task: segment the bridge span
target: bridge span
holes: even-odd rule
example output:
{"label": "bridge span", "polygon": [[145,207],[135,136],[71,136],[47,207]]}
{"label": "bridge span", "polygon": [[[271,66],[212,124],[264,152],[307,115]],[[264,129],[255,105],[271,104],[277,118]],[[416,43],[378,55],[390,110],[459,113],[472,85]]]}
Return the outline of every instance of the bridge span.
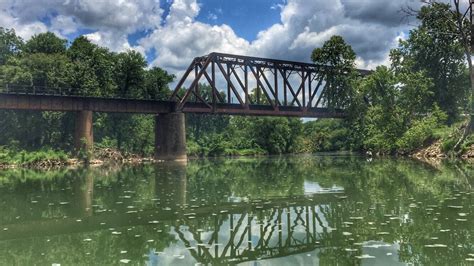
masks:
{"label": "bridge span", "polygon": [[[323,93],[328,79],[342,71],[328,66],[280,60],[216,53],[212,53],[206,56],[195,58],[177,84],[168,101],[122,98],[92,97],[83,95],[74,88],[53,88],[33,86],[9,85],[0,89],[0,109],[9,110],[57,111],[76,112],[75,145],[76,150],[92,148],[93,142],[93,112],[131,113],[152,114],[156,115],[155,158],[165,160],[186,160],[185,122],[184,113],[236,115],[273,116],[323,118],[341,118],[345,116],[344,110],[326,108],[322,106]],[[203,85],[208,85],[212,90],[205,93],[201,91]],[[359,75],[367,75],[368,71],[358,70]]]}

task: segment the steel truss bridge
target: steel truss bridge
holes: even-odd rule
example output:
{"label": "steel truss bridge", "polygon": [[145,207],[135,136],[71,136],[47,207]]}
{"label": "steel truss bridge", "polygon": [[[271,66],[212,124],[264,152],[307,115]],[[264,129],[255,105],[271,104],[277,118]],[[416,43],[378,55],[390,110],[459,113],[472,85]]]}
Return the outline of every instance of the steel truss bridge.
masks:
{"label": "steel truss bridge", "polygon": [[[0,109],[51,111],[83,111],[163,114],[175,112],[213,114],[245,115],[287,116],[325,118],[340,118],[345,116],[344,110],[336,109],[329,109],[322,106],[323,94],[327,79],[336,73],[334,67],[296,62],[218,53],[212,53],[206,56],[195,58],[177,84],[169,100],[164,101],[114,97],[94,97],[82,95],[76,88],[58,88],[34,86],[8,85],[4,88],[0,88]],[[359,75],[366,75],[370,71],[358,70]],[[210,87],[210,91],[203,91],[203,85]]]}

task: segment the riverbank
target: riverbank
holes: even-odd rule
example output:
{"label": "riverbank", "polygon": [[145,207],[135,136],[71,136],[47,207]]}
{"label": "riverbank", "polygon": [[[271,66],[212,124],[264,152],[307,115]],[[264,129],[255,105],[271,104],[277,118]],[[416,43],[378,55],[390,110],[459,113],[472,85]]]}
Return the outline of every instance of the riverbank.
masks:
{"label": "riverbank", "polygon": [[[79,158],[63,151],[60,151],[48,149],[36,151],[18,151],[11,149],[0,147],[0,169],[24,168],[35,169],[54,169],[66,167],[77,167],[83,165],[97,166],[115,164],[131,164],[154,163],[159,162],[153,158],[126,152],[122,152],[116,149],[108,148],[95,148],[88,158]],[[410,153],[406,154],[397,153],[397,157],[408,157],[423,161],[435,161],[439,162],[446,159],[452,159],[465,161],[470,163],[474,163],[474,143],[464,147],[461,152],[456,153],[444,150],[446,146],[446,140],[438,139],[429,144],[424,146]],[[260,149],[246,150],[226,150],[219,155],[204,155],[195,148],[188,151],[188,159],[219,157],[233,158],[240,157],[259,157],[268,155]],[[384,155],[382,154],[367,152],[359,152],[369,157],[379,157]]]}
{"label": "riverbank", "polygon": [[153,158],[140,156],[136,154],[128,153],[124,153],[117,150],[108,148],[94,149],[93,153],[89,156],[91,158],[80,158],[69,153],[61,151],[48,149],[36,151],[17,151],[0,147],[0,169],[24,168],[39,169],[52,169],[64,167],[74,167],[82,165],[90,165],[95,166],[107,164],[116,164],[121,163],[138,164],[142,163],[157,162]]}

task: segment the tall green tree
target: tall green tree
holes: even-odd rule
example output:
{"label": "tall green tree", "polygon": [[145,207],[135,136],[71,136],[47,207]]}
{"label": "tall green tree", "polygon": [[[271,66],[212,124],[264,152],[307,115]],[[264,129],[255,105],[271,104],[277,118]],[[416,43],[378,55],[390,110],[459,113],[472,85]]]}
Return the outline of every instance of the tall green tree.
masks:
{"label": "tall green tree", "polygon": [[171,92],[168,86],[168,84],[174,80],[175,76],[170,74],[166,71],[158,67],[153,67],[145,72],[145,80],[144,89],[142,92],[142,96],[144,99],[161,100],[167,100],[171,97]]}
{"label": "tall green tree", "polygon": [[145,59],[141,54],[134,50],[129,50],[126,52],[120,53],[115,56],[116,62],[114,71],[115,77],[116,82],[118,86],[117,94],[121,97],[129,97],[138,98],[144,89],[145,73],[144,69],[147,65]]}
{"label": "tall green tree", "polygon": [[460,111],[460,107],[466,106],[467,102],[468,84],[468,79],[463,45],[459,38],[451,34],[457,30],[453,21],[456,21],[456,17],[453,13],[449,4],[441,3],[435,3],[423,6],[417,15],[420,25],[416,28],[410,31],[408,39],[400,41],[399,47],[391,51],[391,58],[393,67],[397,73],[408,73],[424,71],[428,77],[432,79],[432,84],[429,88],[431,92],[426,103],[430,106],[437,105],[448,114],[450,122],[454,122]]}
{"label": "tall green tree", "polygon": [[54,33],[50,32],[45,32],[47,33],[42,33],[35,35],[29,40],[25,43],[24,51],[28,53],[35,53],[56,54],[61,54],[66,52],[66,48],[67,40],[57,37]]}
{"label": "tall green tree", "polygon": [[84,36],[80,36],[73,41],[67,52],[67,53],[73,64],[72,72],[70,76],[70,82],[75,94],[79,94],[93,96],[112,96],[117,91],[117,86],[114,80],[114,54],[110,52],[107,48],[100,47],[92,43]]}
{"label": "tall green tree", "polygon": [[324,75],[326,83],[324,91],[322,92],[323,102],[330,108],[344,108],[349,106],[354,96],[354,92],[352,82],[355,77],[355,63],[356,55],[351,46],[347,44],[341,36],[334,35],[320,47],[313,50],[311,57],[314,63],[325,66],[329,68],[322,68],[325,70],[319,75]]}
{"label": "tall green tree", "polygon": [[18,36],[16,34],[14,29],[8,29],[1,27],[0,28],[0,65],[3,65],[9,57],[17,55],[22,49],[24,44],[22,39]]}

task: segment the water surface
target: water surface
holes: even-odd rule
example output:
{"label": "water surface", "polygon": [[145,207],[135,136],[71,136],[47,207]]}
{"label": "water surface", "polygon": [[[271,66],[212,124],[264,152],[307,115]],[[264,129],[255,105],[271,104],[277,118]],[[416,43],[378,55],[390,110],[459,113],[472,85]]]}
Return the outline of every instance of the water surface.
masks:
{"label": "water surface", "polygon": [[116,265],[120,264],[151,265],[239,264],[244,265],[448,265],[468,265],[474,262],[473,184],[474,168],[468,165],[449,163],[432,165],[406,160],[385,159],[369,160],[360,157],[342,156],[294,156],[247,159],[192,160],[185,165],[175,163],[135,166],[109,167],[41,172],[28,170],[0,171],[0,265]]}

